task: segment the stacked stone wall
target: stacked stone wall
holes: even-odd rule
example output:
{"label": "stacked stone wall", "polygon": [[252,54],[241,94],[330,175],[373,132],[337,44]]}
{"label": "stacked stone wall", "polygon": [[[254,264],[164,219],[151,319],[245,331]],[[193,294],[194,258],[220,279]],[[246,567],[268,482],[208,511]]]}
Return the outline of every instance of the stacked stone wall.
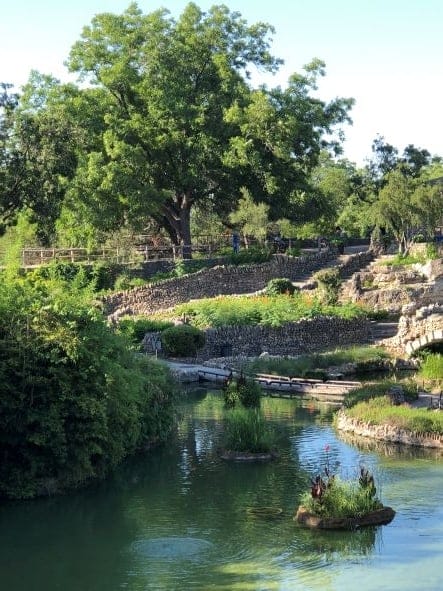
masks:
{"label": "stacked stone wall", "polygon": [[[103,299],[106,314],[114,319],[124,315],[147,315],[162,309],[167,309],[181,303],[195,299],[208,298],[220,295],[245,294],[263,290],[272,278],[284,277],[294,281],[326,265],[336,258],[336,254],[328,249],[318,253],[294,257],[283,255],[274,255],[271,261],[266,263],[236,266],[218,266],[180,277],[170,279],[110,295]],[[373,252],[366,252],[347,256],[343,263],[338,266],[339,272],[342,277],[348,276],[372,259]]]}
{"label": "stacked stone wall", "polygon": [[[198,352],[197,360],[202,361],[219,357],[247,357],[259,355],[264,352],[274,355],[298,355],[324,351],[332,348],[369,342],[370,334],[370,322],[364,319],[345,319],[334,317],[320,317],[292,323],[286,323],[280,327],[258,326],[228,326],[206,330],[206,345]],[[148,334],[144,342],[146,352],[154,353],[153,347],[158,345],[159,339]]]}

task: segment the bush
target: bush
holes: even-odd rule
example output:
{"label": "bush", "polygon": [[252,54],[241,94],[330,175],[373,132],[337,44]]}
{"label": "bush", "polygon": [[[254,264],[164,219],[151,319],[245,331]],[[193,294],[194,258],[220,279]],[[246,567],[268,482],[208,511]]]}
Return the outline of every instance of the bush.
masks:
{"label": "bush", "polygon": [[113,290],[118,291],[125,291],[131,289],[135,287],[139,287],[147,284],[147,280],[145,280],[139,277],[131,277],[125,273],[117,276],[117,277],[113,286]]}
{"label": "bush", "polygon": [[338,269],[334,268],[328,268],[319,271],[314,274],[314,278],[317,282],[321,301],[328,305],[333,305],[337,303],[339,291],[342,281],[340,277]]}
{"label": "bush", "polygon": [[174,357],[187,357],[194,356],[200,348],[204,347],[205,341],[205,334],[196,327],[184,324],[184,325],[173,326],[164,330],[161,334],[161,340],[163,349],[167,355]]}
{"label": "bush", "polygon": [[93,263],[91,270],[91,277],[95,284],[95,291],[103,291],[113,289],[116,279],[121,268],[121,265],[115,263],[111,263],[103,261]]}
{"label": "bush", "polygon": [[144,317],[125,317],[120,320],[117,328],[117,332],[124,335],[134,344],[140,344],[147,332],[159,332],[174,326],[172,322],[168,322],[156,320],[152,320]]}
{"label": "bush", "polygon": [[250,247],[252,248],[240,250],[241,251],[237,253],[231,253],[229,256],[229,263],[233,265],[252,264],[257,264],[267,262],[271,259],[272,251],[268,249],[264,248]]}
{"label": "bush", "polygon": [[66,283],[38,282],[37,286],[27,280],[10,284],[0,283],[0,379],[3,387],[0,402],[0,444],[2,452],[0,467],[0,497],[25,498],[66,490],[104,476],[130,453],[166,436],[173,424],[173,391],[169,372],[155,363],[134,355],[126,338],[113,332],[99,310],[91,307],[83,292],[67,290]]}
{"label": "bush", "polygon": [[269,281],[266,287],[266,294],[272,296],[274,295],[285,294],[293,295],[295,291],[295,287],[289,279],[285,278],[274,278]]}
{"label": "bush", "polygon": [[227,412],[225,418],[224,447],[230,451],[258,453],[264,453],[268,452],[272,449],[273,439],[273,433],[268,429],[263,413],[257,409],[235,409]]}
{"label": "bush", "polygon": [[436,244],[434,243],[427,243],[426,246],[425,255],[427,260],[435,260],[441,257],[440,256],[439,250]]}
{"label": "bush", "polygon": [[228,381],[228,382],[224,389],[224,394],[225,404],[227,408],[234,408],[239,401],[245,408],[250,408],[259,407],[260,405],[262,390],[259,384],[242,376],[238,378]]}

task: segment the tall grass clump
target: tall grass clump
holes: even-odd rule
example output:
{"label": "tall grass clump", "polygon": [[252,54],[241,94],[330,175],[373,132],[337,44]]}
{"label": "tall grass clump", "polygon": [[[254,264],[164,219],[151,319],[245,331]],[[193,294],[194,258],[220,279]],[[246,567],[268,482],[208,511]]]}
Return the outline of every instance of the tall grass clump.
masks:
{"label": "tall grass clump", "polygon": [[330,518],[351,518],[360,517],[383,506],[376,495],[376,489],[374,479],[367,469],[361,466],[359,476],[355,481],[344,481],[332,471],[329,462],[329,444],[325,448],[326,458],[324,471],[311,480],[311,489],[301,496],[301,505],[309,512],[315,515]]}
{"label": "tall grass clump", "polygon": [[273,444],[274,437],[266,422],[264,415],[259,409],[239,409],[228,410],[225,415],[224,428],[224,438],[223,442],[226,450],[239,452],[264,453],[271,451]]}
{"label": "tall grass clump", "polygon": [[419,372],[420,376],[426,380],[436,381],[440,383],[443,381],[443,354],[428,354],[425,358],[422,364]]}

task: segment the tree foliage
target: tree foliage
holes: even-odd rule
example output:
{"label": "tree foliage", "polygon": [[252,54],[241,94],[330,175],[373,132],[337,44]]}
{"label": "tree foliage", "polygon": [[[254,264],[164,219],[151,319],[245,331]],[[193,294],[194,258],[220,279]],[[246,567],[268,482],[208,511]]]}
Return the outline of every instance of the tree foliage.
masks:
{"label": "tree foliage", "polygon": [[[273,28],[263,23],[248,25],[241,15],[220,4],[204,12],[191,2],[176,21],[163,9],[144,15],[134,3],[122,15],[98,14],[83,31],[81,40],[73,46],[69,60],[69,68],[94,85],[103,115],[103,129],[93,128],[97,138],[96,147],[90,150],[82,163],[78,195],[89,193],[90,206],[107,203],[114,217],[101,214],[101,219],[111,227],[122,223],[122,219],[151,216],[165,229],[174,242],[185,246],[191,244],[190,213],[194,205],[208,206],[224,217],[231,211],[242,186],[248,187],[255,200],[268,203],[275,217],[283,210],[303,215],[312,214],[312,198],[308,197],[307,172],[315,165],[321,146],[326,145],[324,134],[332,133],[337,125],[347,122],[352,101],[341,99],[326,103],[310,96],[318,77],[324,74],[324,64],[318,60],[308,66],[304,75],[293,74],[286,89],[252,89],[249,80],[251,69],[260,69],[275,72],[281,62],[268,52]],[[334,139],[333,148],[339,147]]]}
{"label": "tree foliage", "polygon": [[403,256],[407,254],[417,233],[433,234],[434,228],[443,215],[443,208],[441,196],[441,188],[437,185],[433,185],[421,178],[416,179],[405,173],[400,164],[396,169],[387,174],[385,186],[381,190],[376,201],[373,206],[372,211],[374,219],[378,226],[383,227],[392,233],[398,245],[399,253]]}
{"label": "tree foliage", "polygon": [[4,225],[14,223],[17,212],[28,207],[33,213],[33,221],[37,223],[37,234],[43,244],[50,244],[54,237],[54,224],[59,215],[62,202],[64,198],[68,182],[73,176],[77,166],[77,151],[80,138],[76,124],[67,115],[66,106],[69,102],[73,90],[70,86],[61,87],[56,79],[33,72],[28,83],[24,88],[22,96],[13,99],[4,95],[3,100],[2,132],[0,140],[0,173],[2,177],[0,185],[0,214]]}

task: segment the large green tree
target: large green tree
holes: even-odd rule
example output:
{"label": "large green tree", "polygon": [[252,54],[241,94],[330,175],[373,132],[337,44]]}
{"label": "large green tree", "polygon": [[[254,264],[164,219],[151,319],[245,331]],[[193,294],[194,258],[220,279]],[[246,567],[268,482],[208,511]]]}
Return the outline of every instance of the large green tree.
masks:
{"label": "large green tree", "polygon": [[[183,246],[185,256],[190,254],[190,213],[193,205],[207,206],[225,216],[234,210],[241,186],[248,188],[256,201],[267,203],[273,216],[281,218],[281,213],[302,216],[314,215],[316,210],[308,181],[309,170],[316,164],[321,149],[326,146],[325,135],[335,131],[335,126],[347,121],[352,100],[339,99],[326,103],[311,96],[319,76],[324,75],[324,64],[318,60],[309,65],[303,75],[293,74],[286,89],[251,88],[250,71],[258,69],[275,72],[281,62],[269,53],[271,26],[260,23],[249,26],[240,15],[221,5],[204,12],[191,2],[176,21],[163,9],[144,15],[134,3],[121,15],[105,13],[96,16],[73,47],[68,61],[69,69],[97,88],[101,111],[105,111],[102,130],[95,129],[99,139],[84,159],[79,171],[86,184],[78,183],[77,198],[85,197],[99,204],[105,202],[115,215],[114,225],[120,225],[130,217],[151,215],[167,231],[173,242]],[[334,136],[329,145],[336,150],[340,145]]]}
{"label": "large green tree", "polygon": [[50,76],[45,76],[33,71],[20,96],[14,95],[14,102],[4,94],[2,103],[0,149],[0,216],[4,227],[15,222],[17,211],[28,208],[32,213],[32,221],[37,222],[37,232],[42,244],[50,244],[54,238],[54,226],[59,214],[69,183],[77,169],[79,145],[84,144],[80,139],[86,134],[79,126],[77,121],[69,116],[68,105],[77,92],[76,87],[69,85],[60,85],[58,81]]}
{"label": "large green tree", "polygon": [[386,183],[379,193],[377,201],[373,205],[372,212],[377,225],[386,229],[391,232],[398,245],[399,254],[403,255],[407,254],[416,235],[423,232],[432,234],[434,228],[443,215],[443,207],[441,186],[430,183],[425,172],[418,178],[412,177],[403,170],[404,165],[400,164],[386,176]]}

